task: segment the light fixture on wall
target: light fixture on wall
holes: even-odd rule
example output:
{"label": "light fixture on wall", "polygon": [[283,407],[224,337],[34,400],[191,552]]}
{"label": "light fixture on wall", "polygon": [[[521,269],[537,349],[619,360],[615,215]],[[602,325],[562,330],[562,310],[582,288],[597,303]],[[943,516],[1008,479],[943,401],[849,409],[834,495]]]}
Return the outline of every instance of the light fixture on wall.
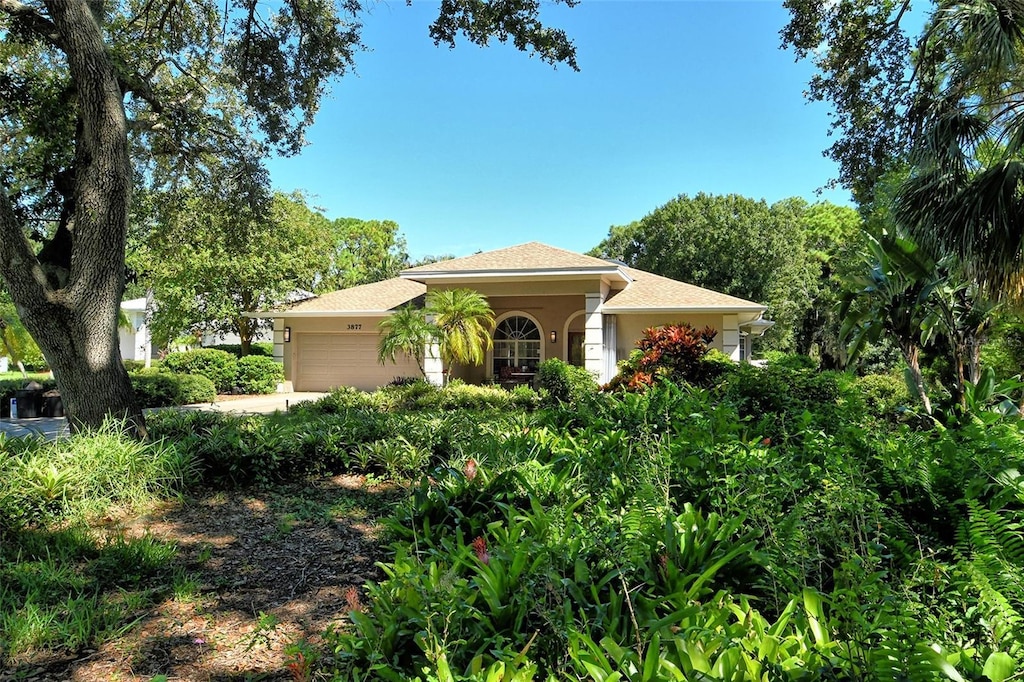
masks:
{"label": "light fixture on wall", "polygon": [[291,342],[291,330],[290,326],[284,327],[283,338],[284,343],[288,343]]}
{"label": "light fixture on wall", "polygon": [[557,341],[557,332],[554,330],[552,330],[549,335],[551,344],[552,343],[556,343]]}

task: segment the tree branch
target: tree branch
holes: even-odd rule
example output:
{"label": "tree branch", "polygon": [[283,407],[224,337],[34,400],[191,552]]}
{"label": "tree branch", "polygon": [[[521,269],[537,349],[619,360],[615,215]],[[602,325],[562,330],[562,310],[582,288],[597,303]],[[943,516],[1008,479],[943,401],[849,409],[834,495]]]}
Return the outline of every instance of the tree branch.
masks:
{"label": "tree branch", "polygon": [[15,301],[22,300],[26,294],[37,300],[46,300],[49,289],[46,282],[46,277],[14,211],[14,208],[4,188],[0,186],[0,274],[6,282]]}
{"label": "tree branch", "polygon": [[0,11],[10,16],[19,26],[49,43],[59,49],[64,49],[59,34],[53,22],[42,14],[36,8],[16,0],[0,0]]}

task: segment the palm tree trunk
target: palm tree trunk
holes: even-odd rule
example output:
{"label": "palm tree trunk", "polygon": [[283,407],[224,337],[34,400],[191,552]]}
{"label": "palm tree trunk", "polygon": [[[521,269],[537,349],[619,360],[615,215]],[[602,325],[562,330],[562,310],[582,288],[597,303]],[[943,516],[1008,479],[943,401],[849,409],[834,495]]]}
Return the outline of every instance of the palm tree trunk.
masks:
{"label": "palm tree trunk", "polygon": [[912,344],[903,346],[904,357],[907,363],[911,378],[911,382],[919,398],[924,406],[926,414],[931,415],[932,411],[930,400],[927,394],[919,362],[919,350],[917,346]]}

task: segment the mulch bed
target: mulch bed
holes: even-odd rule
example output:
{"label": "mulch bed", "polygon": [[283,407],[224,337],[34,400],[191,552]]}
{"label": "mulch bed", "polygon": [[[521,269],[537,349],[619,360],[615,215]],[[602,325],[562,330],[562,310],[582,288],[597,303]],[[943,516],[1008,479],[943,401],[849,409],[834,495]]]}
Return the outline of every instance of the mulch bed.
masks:
{"label": "mulch bed", "polygon": [[148,611],[123,636],[96,649],[66,655],[48,654],[12,670],[0,671],[0,680],[65,681],[149,680],[160,674],[171,680],[210,681],[299,679],[288,666],[296,657],[285,648],[301,640],[315,648],[322,643],[321,633],[331,624],[343,624],[365,581],[382,577],[374,562],[385,559],[373,519],[403,493],[390,486],[367,487],[362,476],[340,476],[287,490],[215,492],[180,503],[162,505],[141,518],[108,520],[104,531],[137,535],[147,533],[178,546],[178,561],[198,583],[198,589],[180,599],[172,597]]}

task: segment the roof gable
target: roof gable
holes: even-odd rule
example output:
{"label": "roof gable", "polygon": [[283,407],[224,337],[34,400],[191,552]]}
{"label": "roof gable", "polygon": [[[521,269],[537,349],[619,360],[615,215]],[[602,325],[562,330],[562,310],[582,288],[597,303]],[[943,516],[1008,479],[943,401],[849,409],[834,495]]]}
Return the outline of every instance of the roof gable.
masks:
{"label": "roof gable", "polygon": [[386,313],[425,295],[426,287],[421,283],[400,278],[394,278],[378,282],[339,290],[306,300],[278,312],[282,317],[294,314],[339,313]]}
{"label": "roof gable", "polygon": [[619,269],[617,265],[601,259],[550,246],[536,241],[524,244],[429,264],[405,270],[401,273],[401,277],[414,279],[418,276],[505,273],[509,274],[572,271],[612,273]]}

